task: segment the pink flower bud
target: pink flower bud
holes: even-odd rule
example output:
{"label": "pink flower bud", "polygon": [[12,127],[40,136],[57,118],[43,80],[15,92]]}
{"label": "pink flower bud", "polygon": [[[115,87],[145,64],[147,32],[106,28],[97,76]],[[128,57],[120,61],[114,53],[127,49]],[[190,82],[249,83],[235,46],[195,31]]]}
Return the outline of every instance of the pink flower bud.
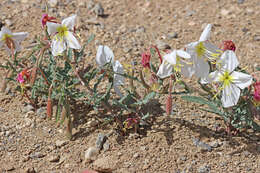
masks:
{"label": "pink flower bud", "polygon": [[256,82],[253,84],[254,90],[254,96],[253,97],[256,102],[260,102],[260,82]]}
{"label": "pink flower bud", "polygon": [[43,29],[45,27],[47,22],[49,22],[58,23],[55,21],[53,21],[57,18],[53,17],[49,17],[48,14],[43,14],[41,20]]}
{"label": "pink flower bud", "polygon": [[144,68],[150,68],[150,60],[151,56],[150,53],[145,52],[143,53],[142,54],[142,64]]}

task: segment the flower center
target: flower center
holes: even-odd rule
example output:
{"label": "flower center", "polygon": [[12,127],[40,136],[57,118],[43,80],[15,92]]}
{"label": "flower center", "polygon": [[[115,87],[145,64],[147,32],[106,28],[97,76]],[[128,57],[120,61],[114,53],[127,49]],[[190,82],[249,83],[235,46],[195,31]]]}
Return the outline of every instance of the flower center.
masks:
{"label": "flower center", "polygon": [[14,42],[12,38],[13,36],[8,34],[4,34],[2,38],[2,41],[4,41],[9,49],[15,49],[15,46]]}
{"label": "flower center", "polygon": [[226,88],[225,87],[230,85],[230,83],[232,83],[234,79],[233,78],[229,73],[228,71],[225,71],[223,75],[220,77],[220,81],[222,82],[224,86],[222,87]]}
{"label": "flower center", "polygon": [[177,72],[181,72],[181,69],[182,65],[180,63],[181,58],[177,56],[176,59],[176,63],[177,64],[173,65],[175,71]]}
{"label": "flower center", "polygon": [[200,57],[201,58],[205,53],[206,50],[204,45],[203,42],[200,42],[200,43],[196,45],[195,50],[196,48],[196,52],[199,58]]}
{"label": "flower center", "polygon": [[62,38],[67,36],[68,34],[68,28],[67,27],[63,25],[64,26],[61,26],[57,28],[58,34],[57,34],[60,39],[62,39]]}

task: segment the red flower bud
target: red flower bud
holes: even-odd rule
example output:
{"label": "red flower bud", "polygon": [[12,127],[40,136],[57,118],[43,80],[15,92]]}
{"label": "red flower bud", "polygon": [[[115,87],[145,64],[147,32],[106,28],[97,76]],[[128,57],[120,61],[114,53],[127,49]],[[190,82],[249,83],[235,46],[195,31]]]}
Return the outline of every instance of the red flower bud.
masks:
{"label": "red flower bud", "polygon": [[142,64],[144,68],[150,68],[150,60],[151,56],[150,53],[145,52],[143,53],[142,54]]}
{"label": "red flower bud", "polygon": [[260,82],[256,82],[253,84],[254,90],[254,96],[253,97],[256,102],[260,102]]}
{"label": "red flower bud", "polygon": [[221,49],[223,49],[223,51],[230,50],[234,51],[235,53],[236,48],[235,44],[230,40],[227,40],[222,42]]}

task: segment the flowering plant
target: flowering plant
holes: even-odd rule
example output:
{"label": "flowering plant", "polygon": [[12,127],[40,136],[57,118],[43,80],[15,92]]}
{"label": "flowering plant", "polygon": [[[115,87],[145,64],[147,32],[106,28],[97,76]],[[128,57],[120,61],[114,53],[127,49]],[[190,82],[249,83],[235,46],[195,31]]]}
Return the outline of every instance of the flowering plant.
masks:
{"label": "flowering plant", "polygon": [[[224,120],[228,134],[237,133],[240,129],[249,128],[260,131],[260,126],[254,119],[260,119],[260,83],[255,74],[251,75],[239,66],[239,62],[235,53],[236,47],[232,40],[225,41],[218,47],[209,41],[212,24],[207,25],[201,35],[199,40],[186,45],[183,49],[160,51],[154,44],[142,54],[140,62],[141,69],[135,61],[128,63],[117,60],[111,48],[105,45],[98,45],[94,66],[92,62],[85,66],[85,48],[94,39],[94,35],[90,36],[86,43],[81,46],[81,40],[76,33],[76,15],[69,16],[60,22],[54,17],[50,17],[45,13],[41,20],[44,37],[37,39],[37,43],[28,58],[18,58],[18,52],[22,50],[20,44],[29,34],[24,32],[13,33],[4,26],[0,33],[0,45],[5,47],[10,57],[2,67],[8,71],[4,79],[2,91],[6,88],[7,80],[15,81],[21,92],[36,109],[41,106],[46,106],[46,113],[50,120],[54,115],[57,121],[66,125],[66,131],[69,138],[73,137],[72,130],[74,123],[73,110],[77,109],[77,102],[89,106],[99,112],[104,111],[110,121],[115,121],[123,134],[133,127],[137,133],[139,126],[147,125],[145,121],[150,117],[149,113],[143,111],[143,107],[153,99],[165,96],[165,110],[168,116],[172,114],[173,98],[181,94],[183,99],[189,101],[208,106],[209,109],[201,108],[203,110],[220,115]],[[199,85],[204,92],[199,96],[192,96],[191,93],[195,94],[195,89],[185,82],[185,78],[191,78],[196,76]],[[176,87],[183,87],[180,92]],[[52,109],[56,105],[56,110]]]}

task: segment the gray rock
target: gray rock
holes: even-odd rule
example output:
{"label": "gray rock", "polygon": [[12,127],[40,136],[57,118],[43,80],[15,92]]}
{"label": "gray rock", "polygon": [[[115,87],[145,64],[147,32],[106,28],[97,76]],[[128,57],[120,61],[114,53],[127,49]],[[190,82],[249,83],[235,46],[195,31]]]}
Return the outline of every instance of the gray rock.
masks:
{"label": "gray rock", "polygon": [[139,155],[140,154],[136,153],[133,155],[133,159],[134,157],[135,159],[139,157]]}
{"label": "gray rock", "polygon": [[124,53],[129,53],[132,49],[133,48],[127,47],[126,47],[123,49]]}
{"label": "gray rock", "polygon": [[103,16],[104,14],[104,9],[100,3],[97,3],[94,8],[93,10],[96,15],[99,16]]}
{"label": "gray rock", "polygon": [[28,105],[26,106],[23,108],[22,107],[22,112],[25,113],[26,113],[35,109],[34,108],[32,105]]}
{"label": "gray rock", "polygon": [[188,12],[187,10],[186,17],[189,17],[195,14],[195,11],[191,10],[189,10]]}
{"label": "gray rock", "polygon": [[107,139],[103,146],[104,151],[108,151],[110,147],[109,141]]}
{"label": "gray rock", "polygon": [[158,49],[163,50],[167,49],[171,49],[171,47],[166,43],[160,40],[157,40],[156,43],[156,47],[157,45]]}
{"label": "gray rock", "polygon": [[101,133],[100,134],[99,132],[98,137],[96,141],[96,147],[101,150],[102,149],[105,142],[106,142],[107,136]]}
{"label": "gray rock", "polygon": [[85,161],[88,162],[95,160],[96,160],[98,155],[99,151],[98,149],[94,147],[90,147],[86,152],[85,150]]}
{"label": "gray rock", "polygon": [[213,141],[208,144],[213,148],[217,148],[221,146],[221,145],[222,144],[217,141]]}
{"label": "gray rock", "polygon": [[208,144],[205,143],[201,141],[197,138],[193,138],[192,140],[193,140],[194,145],[198,147],[203,151],[212,151],[212,147]]}
{"label": "gray rock", "polygon": [[60,156],[58,155],[51,155],[48,159],[49,162],[58,162],[60,158]]}
{"label": "gray rock", "polygon": [[96,171],[103,172],[112,172],[118,168],[118,164],[115,158],[109,157],[111,156],[105,156],[107,157],[103,157],[98,159],[93,162],[93,167]]}
{"label": "gray rock", "polygon": [[146,31],[144,26],[141,26],[136,29],[136,33],[144,33]]}
{"label": "gray rock", "polygon": [[95,5],[95,4],[93,0],[90,0],[87,5],[87,7],[90,11]]}
{"label": "gray rock", "polygon": [[238,5],[239,4],[243,4],[245,0],[237,0]]}
{"label": "gray rock", "polygon": [[181,159],[179,160],[186,161],[187,159],[187,157],[183,156],[179,158]]}
{"label": "gray rock", "polygon": [[260,41],[260,36],[259,35],[255,35],[253,39],[255,40],[253,41]]}
{"label": "gray rock", "polygon": [[221,161],[220,166],[223,167],[227,166],[227,162],[222,162]]}
{"label": "gray rock", "polygon": [[50,7],[55,8],[58,4],[58,0],[49,0],[48,3],[50,6]]}
{"label": "gray rock", "polygon": [[167,38],[171,40],[171,39],[178,38],[178,36],[177,32],[172,32],[174,33],[169,33],[167,36]]}
{"label": "gray rock", "polygon": [[61,147],[67,144],[68,142],[69,141],[57,140],[55,144],[56,144],[57,147]]}
{"label": "gray rock", "polygon": [[47,117],[46,112],[46,110],[47,112],[46,107],[42,107],[38,109],[37,110],[36,112],[37,116],[38,116],[43,119],[45,119]]}
{"label": "gray rock", "polygon": [[45,155],[39,152],[37,152],[32,154],[31,153],[30,158],[34,159],[39,158],[43,158]]}
{"label": "gray rock", "polygon": [[197,171],[199,172],[197,173],[209,173],[211,168],[210,167],[209,165],[205,165],[200,167],[199,167]]}

